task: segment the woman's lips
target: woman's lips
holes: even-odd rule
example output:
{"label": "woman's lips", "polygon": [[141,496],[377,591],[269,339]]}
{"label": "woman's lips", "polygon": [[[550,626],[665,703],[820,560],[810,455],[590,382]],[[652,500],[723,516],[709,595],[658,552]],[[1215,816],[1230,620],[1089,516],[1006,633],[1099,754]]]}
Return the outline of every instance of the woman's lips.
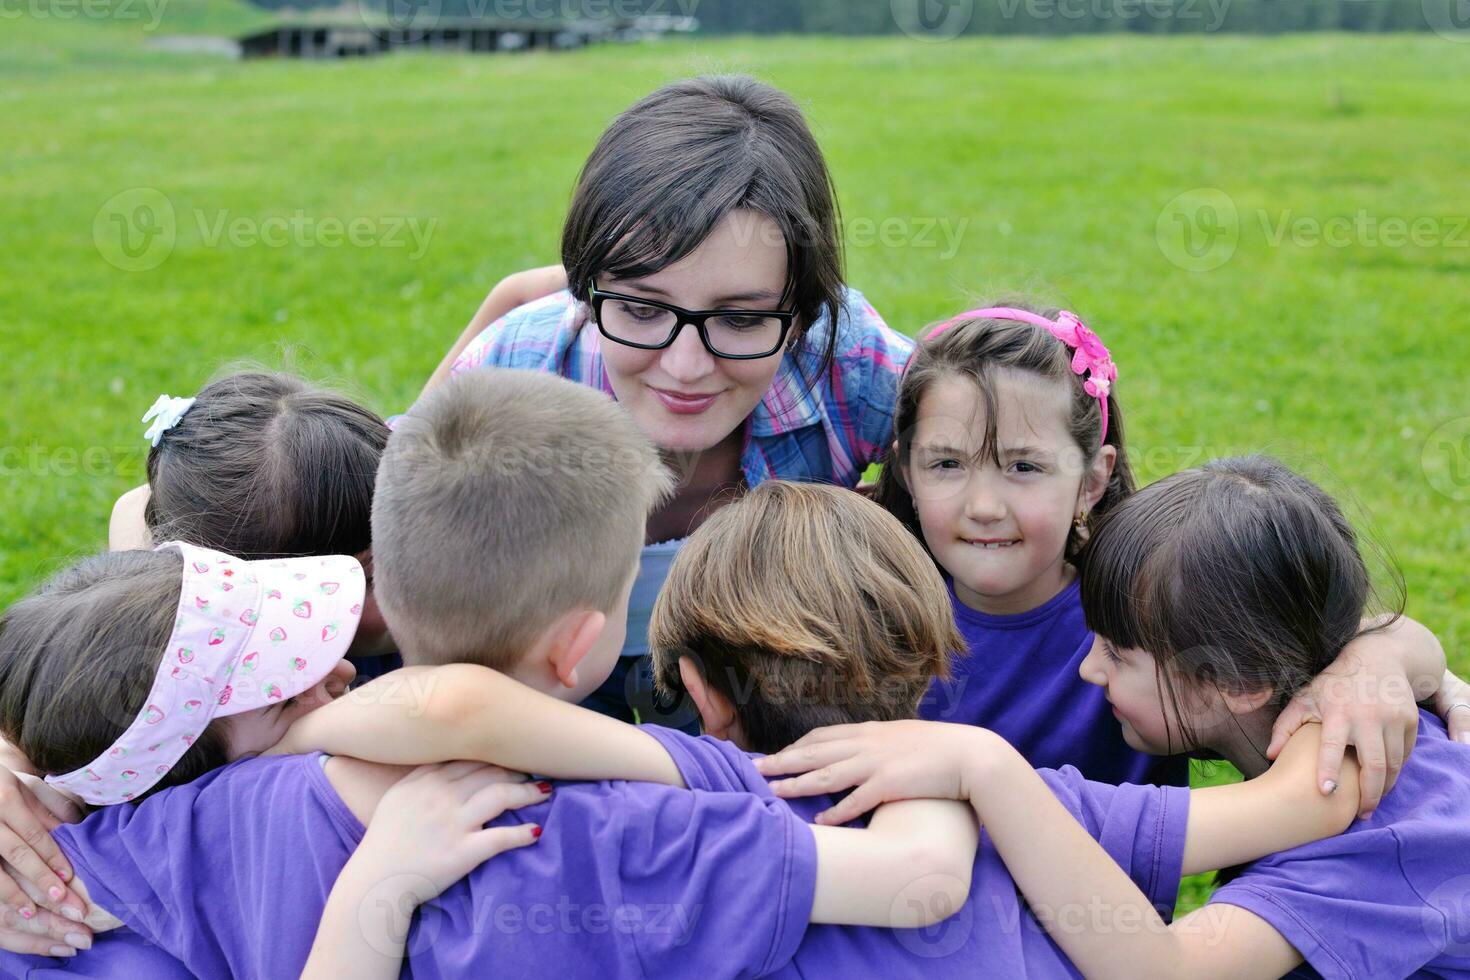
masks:
{"label": "woman's lips", "polygon": [[716,401],[720,393],[706,394],[683,393],[650,387],[650,389],[665,407],[673,414],[692,415],[704,412]]}

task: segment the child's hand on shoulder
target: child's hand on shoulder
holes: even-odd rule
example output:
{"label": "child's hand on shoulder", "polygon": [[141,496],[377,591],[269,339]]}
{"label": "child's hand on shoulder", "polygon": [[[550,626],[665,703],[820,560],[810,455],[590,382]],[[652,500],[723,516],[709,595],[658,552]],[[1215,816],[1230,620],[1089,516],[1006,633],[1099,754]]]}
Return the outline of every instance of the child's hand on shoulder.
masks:
{"label": "child's hand on shoulder", "polygon": [[364,838],[351,860],[354,875],[367,875],[375,884],[374,891],[383,898],[382,888],[392,890],[394,899],[406,898],[416,905],[430,900],[485,861],[511,849],[534,844],[541,835],[541,827],[534,823],[488,828],[484,825],[509,810],[547,801],[550,795],[550,783],[530,783],[525,775],[478,762],[458,761],[419,767],[390,788],[377,805]]}
{"label": "child's hand on shoulder", "polygon": [[987,730],[968,725],[906,720],[833,726],[814,730],[782,751],[755,761],[757,768],[765,777],[796,775],[770,783],[772,791],[779,797],[788,798],[838,792],[856,787],[843,801],[816,816],[820,824],[836,825],[846,823],[884,803],[907,799],[967,799],[965,769],[984,749],[985,740],[998,737]]}

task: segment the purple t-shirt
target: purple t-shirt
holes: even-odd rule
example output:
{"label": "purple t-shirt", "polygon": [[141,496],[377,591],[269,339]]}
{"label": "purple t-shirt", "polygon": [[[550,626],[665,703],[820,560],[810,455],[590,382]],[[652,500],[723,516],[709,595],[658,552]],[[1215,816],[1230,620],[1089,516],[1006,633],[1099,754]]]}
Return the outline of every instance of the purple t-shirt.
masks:
{"label": "purple t-shirt", "polygon": [[[995,849],[982,834],[968,902],[952,916],[928,929],[889,929],[811,925],[789,965],[773,974],[778,977],[957,977],[1071,977],[1080,976],[1018,894],[1015,883]],[[1172,914],[1181,875],[1190,791],[1182,787],[1116,786],[1084,780],[1074,768],[1039,773],[1060,800],[1165,915]],[[715,792],[743,790],[767,798],[771,791],[746,754],[732,744],[706,736],[695,738],[674,730],[646,724],[643,728],[666,747],[690,788]],[[808,821],[835,802],[835,797],[819,796],[789,801],[796,812]],[[1075,909],[1056,910],[1058,922],[1073,914],[1090,914],[1084,898]]]}
{"label": "purple t-shirt", "polygon": [[1210,901],[1243,907],[1267,921],[1303,955],[1307,963],[1291,976],[1340,978],[1417,977],[1470,977],[1470,746],[1448,740],[1441,720],[1421,710],[1418,739],[1395,784],[1369,819],[1355,821],[1344,834],[1277,854],[1250,865],[1238,878],[1216,890]]}
{"label": "purple t-shirt", "polygon": [[979,725],[997,732],[1037,768],[1075,767],[1088,779],[1114,784],[1129,783],[1187,786],[1189,773],[1187,757],[1160,758],[1142,753],[1128,746],[1101,688],[1084,682],[1077,671],[1095,641],[1084,620],[1078,585],[1075,581],[1042,606],[1018,615],[992,615],[973,610],[959,601],[950,582],[950,596],[958,626],[970,652],[955,658],[951,681],[934,681],[918,709],[923,719]]}
{"label": "purple t-shirt", "polygon": [[[748,976],[777,969],[790,958],[806,929],[815,887],[815,846],[810,829],[783,802],[750,794],[694,792],[644,783],[560,783],[549,802],[505,814],[494,823],[539,822],[546,830],[539,842],[486,863],[420,910],[408,939],[408,973],[415,977],[528,976],[553,971],[561,980],[655,975]],[[244,760],[133,805],[110,806],[55,834],[98,904],[202,978],[296,976],[306,961],[330,888],[365,830],[338,796],[315,755]],[[99,952],[100,946],[75,958],[82,965]]]}

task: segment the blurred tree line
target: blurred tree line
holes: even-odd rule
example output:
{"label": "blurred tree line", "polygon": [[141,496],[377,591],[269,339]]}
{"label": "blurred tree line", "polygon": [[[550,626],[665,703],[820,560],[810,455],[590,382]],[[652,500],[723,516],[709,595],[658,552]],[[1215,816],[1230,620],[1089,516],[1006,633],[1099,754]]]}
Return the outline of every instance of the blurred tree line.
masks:
{"label": "blurred tree line", "polygon": [[[962,34],[1077,34],[1123,32],[1162,34],[1228,32],[1264,34],[1307,31],[1411,31],[1431,29],[1470,32],[1470,0],[356,0],[364,8],[381,9],[386,5],[400,16],[413,12],[507,20],[625,19],[640,15],[697,18],[699,33],[807,33],[861,35],[907,33],[918,37],[947,38]],[[273,9],[339,5],[345,0],[255,0],[256,4]]]}
{"label": "blurred tree line", "polygon": [[[876,34],[904,32],[944,36],[957,32],[972,34],[1063,34],[1116,32],[1169,33],[1217,31],[1263,33],[1330,30],[1343,31],[1387,31],[1424,30],[1437,23],[1447,23],[1457,11],[1470,29],[1465,0],[696,0],[701,32]],[[677,7],[681,0],[663,0],[662,6]]]}

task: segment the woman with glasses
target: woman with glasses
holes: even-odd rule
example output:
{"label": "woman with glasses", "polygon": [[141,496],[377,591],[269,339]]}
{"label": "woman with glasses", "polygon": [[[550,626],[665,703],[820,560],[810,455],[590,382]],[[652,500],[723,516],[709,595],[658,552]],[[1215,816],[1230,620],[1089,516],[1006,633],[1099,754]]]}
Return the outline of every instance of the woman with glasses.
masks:
{"label": "woman with glasses", "polygon": [[[562,233],[562,266],[520,274],[499,286],[431,381],[484,365],[541,370],[600,388],[619,401],[660,448],[680,479],[676,495],[651,518],[621,666],[588,705],[619,717],[691,727],[693,711],[655,702],[647,660],[647,618],[670,563],[687,536],[740,490],[773,478],[853,486],[890,443],[897,382],[913,344],[889,328],[861,295],[843,284],[837,206],[825,161],[797,105],[785,93],[743,75],[687,79],[662,88],[620,115],[601,138],[581,174]],[[490,323],[507,301],[559,289]]]}

